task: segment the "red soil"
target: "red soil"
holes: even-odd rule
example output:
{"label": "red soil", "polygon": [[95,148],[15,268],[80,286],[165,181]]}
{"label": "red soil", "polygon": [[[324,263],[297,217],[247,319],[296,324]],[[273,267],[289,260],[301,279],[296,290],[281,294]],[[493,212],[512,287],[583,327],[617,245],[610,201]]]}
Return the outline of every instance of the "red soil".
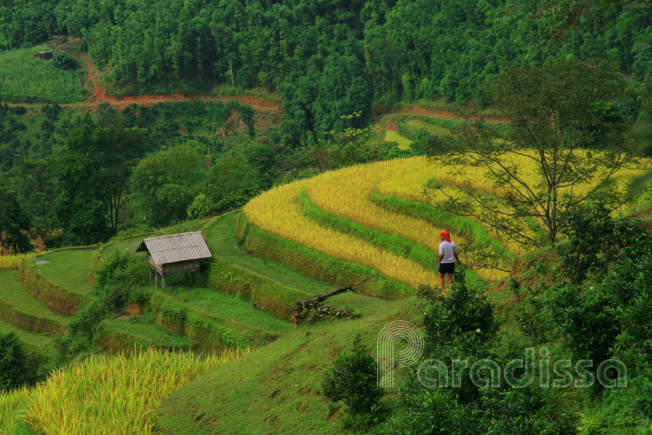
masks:
{"label": "red soil", "polygon": [[147,94],[124,96],[115,96],[107,95],[106,90],[100,83],[97,71],[86,55],[82,58],[87,68],[88,78],[92,86],[92,90],[87,85],[90,95],[83,104],[65,104],[61,106],[79,106],[88,107],[94,110],[101,103],[108,103],[120,110],[121,110],[132,104],[147,106],[164,102],[172,102],[196,100],[209,101],[229,101],[236,100],[249,105],[256,111],[282,113],[282,107],[280,102],[272,101],[257,97],[251,96],[211,96],[192,94]]}
{"label": "red soil", "polygon": [[[107,95],[106,90],[100,83],[99,76],[94,64],[90,60],[87,54],[79,58],[86,65],[88,80],[85,85],[91,95],[82,103],[61,104],[61,106],[86,108],[95,111],[100,103],[108,103],[119,110],[123,109],[132,104],[147,106],[160,103],[197,100],[206,101],[231,101],[235,100],[251,106],[256,113],[254,119],[257,125],[263,124],[268,125],[273,124],[278,120],[277,115],[283,115],[282,102],[273,101],[249,95],[221,96],[211,96],[195,94],[150,94],[119,96]],[[428,108],[417,103],[411,106],[402,106],[392,109],[388,113],[384,105],[379,105],[374,108],[374,119],[379,120],[383,115],[400,114],[434,118],[438,119],[464,121],[464,117],[460,114],[442,109]],[[389,116],[382,124],[375,127],[377,131],[387,130],[394,131],[398,130],[399,117],[393,120]],[[502,117],[486,117],[485,121],[491,123],[507,123],[510,119]],[[25,106],[37,106],[37,104],[23,104]],[[180,131],[182,135],[186,132]]]}
{"label": "red soil", "polygon": [[[424,116],[427,117],[448,120],[464,120],[464,117],[454,112],[441,109],[427,108],[417,103],[412,106],[403,106],[393,109],[393,113],[400,113]],[[486,117],[484,121],[491,123],[508,123],[510,120],[504,117]]]}

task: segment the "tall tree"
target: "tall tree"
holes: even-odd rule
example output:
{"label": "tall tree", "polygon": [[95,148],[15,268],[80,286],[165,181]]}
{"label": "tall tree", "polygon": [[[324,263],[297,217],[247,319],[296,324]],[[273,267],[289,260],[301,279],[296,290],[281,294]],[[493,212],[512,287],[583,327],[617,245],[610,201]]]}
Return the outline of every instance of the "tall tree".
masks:
{"label": "tall tree", "polygon": [[54,159],[51,155],[46,158],[34,159],[26,158],[21,161],[20,165],[16,169],[16,173],[21,182],[17,185],[17,193],[20,199],[21,203],[25,208],[30,216],[34,227],[39,235],[44,238],[50,235],[51,231],[51,226],[49,218],[52,207],[52,198],[56,196],[56,180],[52,173]]}
{"label": "tall tree", "polygon": [[[485,86],[487,101],[509,121],[508,128],[503,130],[481,120],[469,121],[461,133],[459,151],[453,153],[449,161],[459,168],[480,168],[501,192],[500,196],[474,190],[459,177],[452,177],[457,190],[455,195],[448,194],[448,204],[461,213],[469,214],[501,231],[504,235],[524,244],[533,245],[556,241],[565,212],[593,196],[629,159],[631,154],[625,133],[629,127],[613,102],[622,94],[624,86],[619,74],[603,66],[586,63],[576,60],[565,60],[538,67],[512,68]],[[543,227],[544,241],[533,230],[533,225]]]}
{"label": "tall tree", "polygon": [[118,223],[125,193],[129,185],[131,169],[146,150],[151,148],[151,143],[140,129],[123,129],[119,126],[102,126],[97,124],[90,115],[86,115],[80,127],[72,131],[67,140],[62,154],[55,169],[60,187],[60,192],[54,204],[55,223],[61,227],[69,242],[78,243],[90,243],[102,240],[117,232]]}
{"label": "tall tree", "polygon": [[189,144],[162,150],[140,161],[138,165],[133,168],[132,176],[133,188],[133,200],[146,223],[157,226],[164,226],[185,219],[187,215],[187,210],[198,192],[198,188],[206,176],[207,168],[206,159],[198,152],[196,144]]}
{"label": "tall tree", "polygon": [[21,207],[15,193],[9,190],[5,177],[0,173],[0,251],[3,255],[6,249],[11,249],[15,252],[26,252],[31,251],[33,247],[25,233],[31,229],[31,224],[28,217]]}

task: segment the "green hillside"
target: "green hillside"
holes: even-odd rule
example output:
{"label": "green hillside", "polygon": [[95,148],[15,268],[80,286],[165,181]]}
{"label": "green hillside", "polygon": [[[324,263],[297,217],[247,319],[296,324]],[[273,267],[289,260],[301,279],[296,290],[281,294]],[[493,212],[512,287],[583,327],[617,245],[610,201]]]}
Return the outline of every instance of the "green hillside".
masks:
{"label": "green hillside", "polygon": [[0,101],[15,103],[69,103],[80,102],[85,99],[87,92],[84,88],[83,69],[64,70],[56,67],[52,60],[42,60],[34,58],[39,51],[48,51],[53,49],[48,45],[39,45],[34,47],[17,49],[6,51],[0,51]]}
{"label": "green hillside", "polygon": [[[358,434],[363,435],[652,435],[652,1],[535,0],[528,2],[469,0],[266,1],[68,0],[22,1],[0,1],[0,435]],[[144,239],[198,231],[212,254],[174,262],[180,273],[154,278],[148,252],[135,252]],[[205,250],[196,234],[165,239],[168,259]]]}
{"label": "green hillside", "polygon": [[58,334],[63,334],[65,330],[65,318],[51,311],[26,291],[19,282],[17,272],[0,272],[0,293],[3,297],[0,301],[0,309],[3,313],[3,319],[24,330],[36,333],[41,333],[48,332]]}
{"label": "green hillside", "polygon": [[245,432],[253,434],[292,434],[301,433],[330,434],[341,432],[339,419],[342,415],[341,407],[331,407],[321,392],[321,380],[326,368],[331,366],[338,355],[349,348],[353,336],[360,333],[367,345],[374,344],[379,330],[389,322],[399,319],[413,321],[417,316],[419,303],[413,298],[397,302],[376,303],[372,309],[365,309],[361,319],[332,322],[317,326],[305,327],[263,348],[208,373],[174,393],[162,404],[157,413],[157,421],[164,433],[212,433],[237,434]]}

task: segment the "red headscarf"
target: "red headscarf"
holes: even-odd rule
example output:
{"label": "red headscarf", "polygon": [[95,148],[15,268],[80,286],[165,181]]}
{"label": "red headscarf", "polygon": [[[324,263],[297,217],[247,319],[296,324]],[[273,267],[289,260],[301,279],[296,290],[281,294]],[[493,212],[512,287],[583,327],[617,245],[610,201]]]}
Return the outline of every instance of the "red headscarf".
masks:
{"label": "red headscarf", "polygon": [[445,241],[451,242],[451,240],[449,232],[444,230],[445,231],[440,232],[440,237],[442,237],[443,236]]}

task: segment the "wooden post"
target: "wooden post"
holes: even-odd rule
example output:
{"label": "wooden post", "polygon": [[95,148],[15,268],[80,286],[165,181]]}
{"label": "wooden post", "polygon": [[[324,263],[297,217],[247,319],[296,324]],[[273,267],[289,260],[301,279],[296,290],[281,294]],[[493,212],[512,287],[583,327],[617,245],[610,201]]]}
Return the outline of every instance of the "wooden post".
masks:
{"label": "wooden post", "polygon": [[159,277],[158,272],[155,271],[155,284],[158,289],[158,279]]}
{"label": "wooden post", "polygon": [[149,267],[149,282],[152,283],[152,269],[153,268]]}
{"label": "wooden post", "polygon": [[162,275],[162,286],[164,290],[166,287],[166,276],[163,272],[161,275]]}

